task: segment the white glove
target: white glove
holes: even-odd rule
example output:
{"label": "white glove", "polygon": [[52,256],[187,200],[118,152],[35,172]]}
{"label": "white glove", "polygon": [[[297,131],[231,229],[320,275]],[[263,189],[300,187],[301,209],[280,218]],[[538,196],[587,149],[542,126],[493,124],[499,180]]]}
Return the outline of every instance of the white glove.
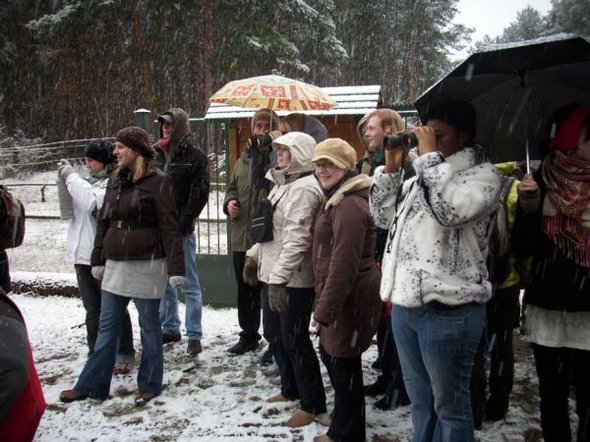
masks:
{"label": "white glove", "polygon": [[104,275],[105,267],[106,266],[92,266],[91,271],[93,277],[98,280],[102,280]]}
{"label": "white glove", "polygon": [[169,285],[175,288],[181,287],[183,284],[184,286],[185,278],[184,276],[176,275],[174,276],[170,276],[169,279]]}
{"label": "white glove", "polygon": [[72,173],[74,173],[74,169],[69,161],[65,159],[61,159],[60,162],[61,165],[58,168],[58,174],[59,178],[63,180],[65,182],[68,176]]}

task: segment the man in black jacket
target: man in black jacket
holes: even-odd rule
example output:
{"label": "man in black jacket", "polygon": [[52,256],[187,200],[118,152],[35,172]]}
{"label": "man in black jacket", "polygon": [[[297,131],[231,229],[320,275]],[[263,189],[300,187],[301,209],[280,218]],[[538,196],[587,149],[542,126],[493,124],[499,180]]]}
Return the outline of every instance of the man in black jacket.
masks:
{"label": "man in black jacket", "polygon": [[[171,108],[158,117],[160,124],[160,137],[155,146],[157,166],[172,178],[174,185],[178,224],[182,234],[185,260],[185,282],[182,288],[185,296],[186,310],[185,324],[188,341],[187,353],[197,356],[202,350],[201,344],[202,332],[201,318],[202,314],[202,293],[198,276],[196,261],[195,221],[208,201],[209,189],[209,174],[207,157],[196,144],[190,132],[188,113],[179,108]],[[160,304],[160,318],[162,325],[164,343],[175,342],[181,339],[179,318],[177,305],[178,301],[178,290],[168,285]]]}

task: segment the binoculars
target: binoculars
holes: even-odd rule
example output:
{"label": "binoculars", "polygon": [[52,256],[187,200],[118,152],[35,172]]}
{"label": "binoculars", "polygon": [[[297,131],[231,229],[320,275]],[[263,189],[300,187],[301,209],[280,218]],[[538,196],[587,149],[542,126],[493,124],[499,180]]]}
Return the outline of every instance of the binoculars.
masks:
{"label": "binoculars", "polygon": [[395,135],[385,136],[383,142],[383,148],[387,150],[394,150],[399,148],[408,149],[412,148],[418,145],[418,141],[414,132],[406,132],[398,134]]}

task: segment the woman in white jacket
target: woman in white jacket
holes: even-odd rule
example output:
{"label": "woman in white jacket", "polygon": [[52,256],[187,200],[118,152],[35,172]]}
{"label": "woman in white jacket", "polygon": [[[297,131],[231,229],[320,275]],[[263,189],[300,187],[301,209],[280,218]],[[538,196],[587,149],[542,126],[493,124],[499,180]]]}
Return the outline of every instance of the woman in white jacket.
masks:
{"label": "woman in white jacket", "polygon": [[278,366],[281,379],[281,393],[268,398],[267,402],[300,401],[300,407],[285,424],[291,427],[298,427],[310,424],[314,419],[323,420],[326,416],[326,399],[318,361],[309,336],[309,324],[315,296],[312,262],[312,226],[324,200],[324,196],[312,172],[313,168],[311,161],[316,143],[312,137],[304,133],[295,131],[281,136],[273,141],[272,146],[277,152],[277,167],[268,171],[266,176],[274,185],[268,197],[274,208],[273,221],[273,239],[267,242],[257,243],[246,252],[246,261],[244,269],[244,280],[249,283],[259,281],[263,283],[263,317],[264,333]]}
{"label": "woman in white jacket", "polygon": [[[69,262],[73,262],[84,307],[86,311],[85,325],[86,325],[89,355],[93,353],[97,336],[101,305],[100,282],[91,275],[90,257],[93,249],[96,230],[96,215],[102,205],[110,172],[114,165],[113,144],[105,140],[98,139],[90,142],[85,151],[85,162],[89,172],[89,177],[83,178],[78,174],[67,160],[61,160],[61,165],[58,169],[58,178],[63,181],[72,200],[73,216],[70,220],[67,232],[67,252],[66,257]],[[128,312],[126,317],[119,345],[119,349],[114,374],[126,374],[133,368],[135,354],[131,322]]]}
{"label": "woman in white jacket", "polygon": [[447,102],[431,108],[424,126],[414,129],[418,142],[419,157],[413,161],[416,176],[404,181],[403,163],[404,149],[386,151],[386,164],[376,169],[371,194],[371,211],[378,227],[389,229],[382,266],[381,298],[393,303],[392,326],[405,384],[411,401],[415,441],[474,441],[474,431],[469,392],[469,383],[475,352],[483,331],[485,319],[485,303],[491,298],[491,287],[486,266],[490,228],[499,200],[500,180],[494,165],[489,162],[483,149],[473,143],[476,126],[476,110],[467,102]]}

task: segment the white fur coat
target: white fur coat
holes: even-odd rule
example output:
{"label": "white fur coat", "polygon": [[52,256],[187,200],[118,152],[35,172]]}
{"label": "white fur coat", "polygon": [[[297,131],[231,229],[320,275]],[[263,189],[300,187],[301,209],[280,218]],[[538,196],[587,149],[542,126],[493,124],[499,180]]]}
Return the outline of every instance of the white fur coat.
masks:
{"label": "white fur coat", "polygon": [[377,226],[389,230],[382,266],[381,299],[407,307],[417,307],[435,300],[448,305],[456,305],[472,302],[485,303],[491,296],[491,285],[488,281],[486,262],[491,221],[499,202],[500,179],[492,163],[485,161],[481,147],[468,147],[445,159],[439,152],[422,155],[412,163],[417,175],[401,183],[403,177],[401,173],[383,174],[383,167],[376,169],[370,195],[371,211]]}

